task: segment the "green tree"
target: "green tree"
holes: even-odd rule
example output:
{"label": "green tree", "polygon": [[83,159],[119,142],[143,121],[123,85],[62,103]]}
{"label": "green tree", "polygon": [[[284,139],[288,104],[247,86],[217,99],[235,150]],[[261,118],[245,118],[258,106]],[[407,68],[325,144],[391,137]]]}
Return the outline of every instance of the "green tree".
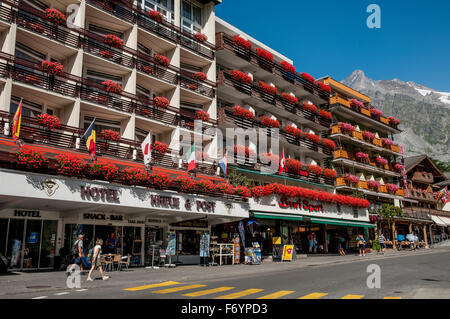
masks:
{"label": "green tree", "polygon": [[401,208],[390,204],[382,204],[382,206],[378,211],[378,212],[383,218],[383,219],[387,220],[389,228],[390,228],[392,222],[394,218],[394,217],[399,216],[399,217],[403,216],[403,212]]}
{"label": "green tree", "polygon": [[236,171],[238,170],[234,169],[231,169],[229,174],[228,177],[229,183],[236,187],[237,186],[244,186],[248,188],[252,187],[254,185],[254,181],[243,174]]}

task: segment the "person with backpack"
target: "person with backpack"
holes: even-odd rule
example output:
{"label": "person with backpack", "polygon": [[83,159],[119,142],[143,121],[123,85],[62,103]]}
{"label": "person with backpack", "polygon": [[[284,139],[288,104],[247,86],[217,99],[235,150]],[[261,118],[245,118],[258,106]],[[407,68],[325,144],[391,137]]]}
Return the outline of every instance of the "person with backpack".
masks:
{"label": "person with backpack", "polygon": [[92,281],[94,280],[90,277],[95,268],[98,268],[103,280],[106,280],[110,277],[104,275],[101,262],[101,247],[103,244],[103,240],[101,239],[97,239],[96,244],[95,248],[94,246],[92,261],[92,266],[89,272],[88,276],[87,281]]}
{"label": "person with backpack", "polygon": [[83,271],[83,264],[82,260],[83,250],[83,240],[84,236],[83,234],[79,234],[77,239],[73,245],[71,250],[73,262],[72,266],[68,269],[68,273],[72,272],[76,265],[80,265],[80,271]]}
{"label": "person with backpack", "polygon": [[365,246],[366,242],[363,235],[362,236],[361,234],[357,236],[356,241],[358,245],[360,254],[358,255],[361,256],[365,256]]}
{"label": "person with backpack", "polygon": [[386,239],[382,233],[378,236],[379,241],[382,251],[383,256],[385,253],[386,248],[386,244],[385,243]]}

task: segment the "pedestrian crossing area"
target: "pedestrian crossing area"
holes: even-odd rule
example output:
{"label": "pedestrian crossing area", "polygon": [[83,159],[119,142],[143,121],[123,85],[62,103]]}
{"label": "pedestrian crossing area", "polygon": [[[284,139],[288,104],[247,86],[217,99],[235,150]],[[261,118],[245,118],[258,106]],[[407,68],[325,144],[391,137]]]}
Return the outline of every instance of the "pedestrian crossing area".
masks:
{"label": "pedestrian crossing area", "polygon": [[[236,299],[240,298],[257,299],[278,299],[282,298],[293,299],[300,299],[307,300],[328,298],[335,299],[361,299],[370,297],[360,294],[348,294],[341,296],[332,296],[325,292],[312,292],[307,294],[291,290],[281,290],[271,291],[267,289],[251,288],[247,289],[227,286],[209,287],[205,284],[185,284],[173,281],[168,281],[151,284],[122,289],[129,292],[146,292],[157,295],[166,295],[173,294],[170,296],[177,298],[187,297],[192,298],[200,297],[216,299]],[[383,299],[403,299],[398,296],[384,296]]]}

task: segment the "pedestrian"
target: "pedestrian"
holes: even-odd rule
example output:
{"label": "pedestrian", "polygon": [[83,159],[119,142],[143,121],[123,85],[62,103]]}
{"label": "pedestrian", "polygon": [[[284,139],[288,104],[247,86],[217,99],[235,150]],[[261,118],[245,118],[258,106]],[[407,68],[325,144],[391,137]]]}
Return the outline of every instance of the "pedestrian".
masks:
{"label": "pedestrian", "polygon": [[114,254],[116,253],[116,251],[115,249],[118,241],[114,233],[110,233],[112,234],[107,238],[106,243],[107,247],[109,251],[109,253]]}
{"label": "pedestrian", "polygon": [[386,244],[385,243],[386,239],[382,233],[381,233],[378,238],[382,251],[383,256],[385,253],[386,248]]}
{"label": "pedestrian", "polygon": [[318,252],[317,251],[317,241],[316,236],[314,232],[313,232],[308,235],[309,246],[309,253],[312,253],[313,248],[314,249],[314,253]]}
{"label": "pedestrian", "polygon": [[358,243],[359,251],[359,256],[365,256],[365,244],[366,242],[363,235],[359,234],[356,239],[357,245]]}
{"label": "pedestrian", "polygon": [[73,263],[69,270],[66,272],[71,273],[76,266],[77,265],[79,265],[80,269],[80,271],[83,271],[83,264],[82,260],[83,250],[83,241],[84,235],[79,233],[78,238],[75,242],[72,247],[72,257]]}
{"label": "pedestrian", "polygon": [[87,281],[92,281],[94,280],[90,277],[95,268],[98,268],[103,280],[107,280],[109,277],[104,275],[101,262],[101,245],[103,244],[103,240],[101,239],[97,239],[96,244],[95,248],[94,246],[92,261],[92,266],[89,272],[88,276]]}

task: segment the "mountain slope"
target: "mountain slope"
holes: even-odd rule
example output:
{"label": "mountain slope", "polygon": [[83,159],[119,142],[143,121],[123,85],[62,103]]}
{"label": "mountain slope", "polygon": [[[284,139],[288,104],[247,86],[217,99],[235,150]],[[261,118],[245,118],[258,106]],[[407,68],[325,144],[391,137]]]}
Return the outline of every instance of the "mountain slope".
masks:
{"label": "mountain slope", "polygon": [[398,79],[376,81],[366,77],[363,71],[356,70],[341,82],[346,85],[371,97],[371,104],[383,111],[384,115],[397,117],[401,122],[400,129],[404,131],[395,137],[398,142],[403,146],[407,156],[426,154],[441,161],[446,162],[450,162],[450,93],[440,92],[413,82],[404,82]]}

